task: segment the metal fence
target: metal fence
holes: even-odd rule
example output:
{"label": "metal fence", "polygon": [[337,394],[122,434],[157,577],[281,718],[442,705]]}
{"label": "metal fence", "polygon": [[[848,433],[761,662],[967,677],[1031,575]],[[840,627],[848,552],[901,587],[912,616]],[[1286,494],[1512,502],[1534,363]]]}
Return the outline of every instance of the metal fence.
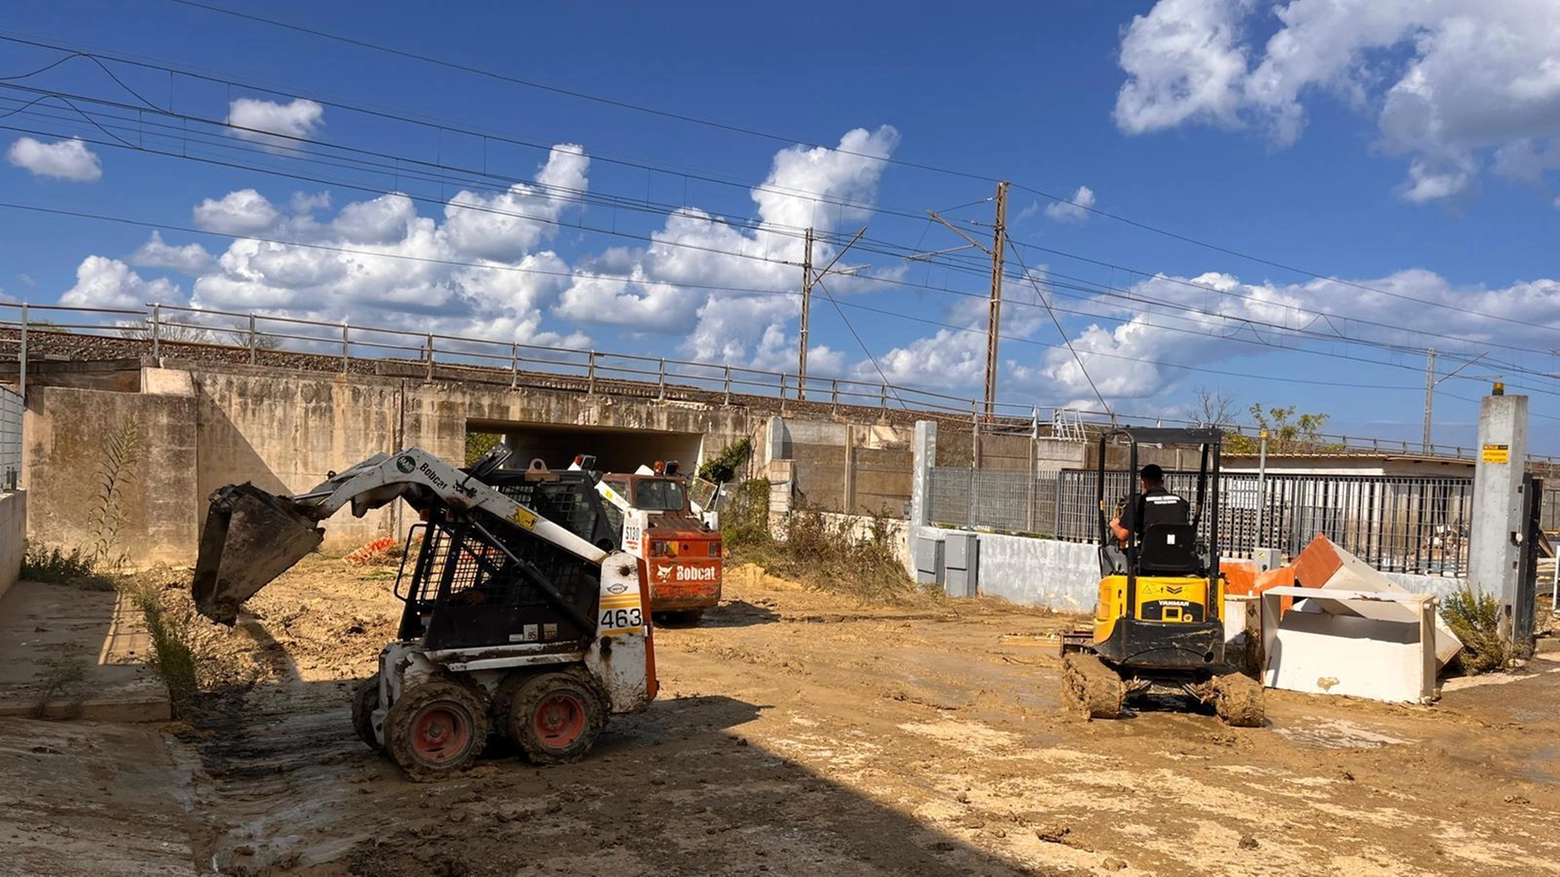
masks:
{"label": "metal fence", "polygon": [[1056,473],[1046,473],[1033,477],[1024,472],[950,467],[935,467],[930,470],[930,515],[935,523],[964,526],[1014,533],[1050,535],[1055,532],[1058,489]]}
{"label": "metal fence", "polygon": [[14,490],[17,486],[21,475],[22,455],[22,427],[23,405],[21,397],[17,393],[0,386],[0,492]]}
{"label": "metal fence", "polygon": [[[1466,549],[1472,499],[1472,478],[1269,475],[1260,489],[1256,474],[1226,474],[1221,477],[1220,509],[1217,522],[1221,552],[1226,557],[1248,556],[1256,547],[1275,547],[1292,555],[1321,533],[1380,570],[1428,574],[1462,574],[1466,569]],[[1036,533],[1074,541],[1095,541],[1099,536],[1096,472],[1067,470],[1030,479],[1023,474],[940,467],[932,470],[930,507],[933,523],[1020,533]],[[1108,515],[1132,488],[1128,472],[1109,472],[1106,490]],[[1169,473],[1166,487],[1196,503],[1196,474]],[[1205,540],[1214,521],[1201,513],[1198,527]]]}

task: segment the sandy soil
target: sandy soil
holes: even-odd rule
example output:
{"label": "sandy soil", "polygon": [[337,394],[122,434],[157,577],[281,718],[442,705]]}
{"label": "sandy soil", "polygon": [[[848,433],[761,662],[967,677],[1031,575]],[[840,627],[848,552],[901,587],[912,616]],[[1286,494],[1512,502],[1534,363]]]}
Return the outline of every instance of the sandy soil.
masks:
{"label": "sandy soil", "polygon": [[1428,709],[1269,692],[1266,727],[1229,729],[1212,716],[1151,707],[1115,721],[1087,722],[1062,705],[1055,633],[1072,621],[1003,604],[919,598],[869,606],[740,569],[727,573],[725,602],[698,627],[656,630],[662,697],[645,715],[615,718],[587,762],[540,770],[501,752],[459,779],[414,785],[356,739],[348,723],[351,682],[366,675],[398,609],[387,578],[313,559],[252,600],[253,620],[213,639],[250,662],[242,683],[207,701],[198,719],[163,731],[12,721],[3,751],[0,838],[20,853],[25,873],[52,875],[197,873],[342,875],[709,874],[746,873],[876,875],[924,873],[1081,875],[1560,874],[1560,663],[1539,660],[1514,681],[1459,687]]}

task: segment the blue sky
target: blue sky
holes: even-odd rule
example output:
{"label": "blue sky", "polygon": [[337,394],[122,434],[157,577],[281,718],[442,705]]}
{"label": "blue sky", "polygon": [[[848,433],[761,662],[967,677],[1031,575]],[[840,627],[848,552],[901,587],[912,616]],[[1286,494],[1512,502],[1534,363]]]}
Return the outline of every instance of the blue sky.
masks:
{"label": "blue sky", "polygon": [[[0,289],[10,300],[104,304],[164,300],[534,342],[794,369],[796,298],[741,291],[795,289],[802,224],[847,236],[865,224],[874,250],[845,256],[864,276],[827,279],[871,355],[895,382],[968,397],[980,390],[984,316],[977,253],[962,272],[899,257],[961,243],[923,214],[991,197],[992,183],[912,165],[1015,181],[1008,216],[1017,254],[1052,297],[1058,319],[1113,411],[1185,416],[1198,388],[1331,414],[1330,432],[1418,437],[1426,346],[1443,350],[1443,371],[1489,351],[1437,397],[1437,441],[1468,443],[1485,377],[1532,387],[1536,436],[1556,413],[1560,311],[1555,256],[1560,83],[1531,74],[1560,61],[1560,22],[1541,0],[1244,4],[1199,0],[1107,4],[1067,1],[954,8],[930,3],[471,5],[458,14],[426,4],[266,4],[264,16],[521,78],[776,135],[779,141],[625,110],[171,3],[12,0],[2,35],[209,74],[216,82],[103,60],[138,98],[82,57],[0,89],[0,114],[48,92],[85,96],[74,101],[127,141],[236,163],[237,169],[121,148],[53,98],[1,119],[0,201],[165,224],[160,247],[146,247],[151,229],[0,208]],[[1101,407],[1027,282],[1008,280],[1000,398],[1013,405]],[[812,371],[876,379],[876,369],[831,306],[814,301]],[[1170,232],[1354,284],[1332,282],[1171,238],[1042,198],[1032,188]],[[59,51],[0,41],[0,77],[26,73],[64,56]],[[483,169],[489,176],[395,173],[396,160]],[[980,236],[992,205],[980,202],[946,214]],[[683,214],[609,207],[606,197],[646,200]],[[222,121],[297,135],[285,142],[220,127]],[[379,154],[389,173],[340,167]],[[482,210],[445,206],[464,188]],[[858,207],[815,206],[802,190]],[[367,107],[434,125],[367,116]],[[773,189],[762,204],[749,191],[768,179]],[[218,124],[170,122],[172,111]],[[500,198],[508,180],[531,186]]]}

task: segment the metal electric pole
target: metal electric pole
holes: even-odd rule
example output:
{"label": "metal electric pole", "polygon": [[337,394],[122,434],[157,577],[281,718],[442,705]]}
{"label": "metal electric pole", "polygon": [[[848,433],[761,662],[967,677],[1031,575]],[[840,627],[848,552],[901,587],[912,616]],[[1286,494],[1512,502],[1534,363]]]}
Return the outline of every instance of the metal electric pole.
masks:
{"label": "metal electric pole", "polygon": [[1488,352],[1481,353],[1447,374],[1437,378],[1435,365],[1437,357],[1436,351],[1432,348],[1427,348],[1427,359],[1426,393],[1424,407],[1423,440],[1422,452],[1427,455],[1431,453],[1432,445],[1432,418],[1434,391],[1437,386],[1482,359]]}
{"label": "metal electric pole", "polygon": [[991,250],[992,267],[984,393],[984,409],[987,420],[993,419],[999,363],[998,352],[1006,235],[1005,223],[1008,181],[1001,181],[997,185],[993,242]]}
{"label": "metal electric pole", "polygon": [[812,255],[814,236],[814,230],[810,225],[806,230],[803,263],[803,280],[802,284],[799,341],[798,386],[798,400],[805,400],[807,367],[810,303],[811,292],[814,281],[812,266]]}
{"label": "metal electric pole", "polygon": [[[802,264],[803,276],[799,338],[798,379],[798,400],[805,400],[810,312],[810,300],[813,287],[832,271],[843,255],[853,247],[864,235],[867,229],[863,227],[845,244],[821,270],[813,271],[812,252],[815,238],[814,229],[808,226],[805,236],[805,251]],[[852,273],[864,266],[845,268],[839,273],[846,274]],[[826,287],[823,292],[828,295]]]}
{"label": "metal electric pole", "polygon": [[913,255],[909,259],[931,259],[944,254],[971,248],[979,249],[991,255],[992,265],[984,394],[984,414],[989,421],[994,415],[999,358],[998,351],[1005,254],[1007,247],[1006,222],[1006,208],[1009,183],[1001,180],[997,186],[995,198],[995,221],[993,225],[993,241],[990,247],[967,234],[936,211],[928,210],[928,215],[968,242],[967,246]]}

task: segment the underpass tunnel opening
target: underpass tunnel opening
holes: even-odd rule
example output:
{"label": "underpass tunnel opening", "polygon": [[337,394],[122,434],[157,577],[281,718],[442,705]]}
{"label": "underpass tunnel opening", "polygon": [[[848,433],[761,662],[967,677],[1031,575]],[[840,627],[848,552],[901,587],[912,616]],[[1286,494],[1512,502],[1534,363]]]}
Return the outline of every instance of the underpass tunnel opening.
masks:
{"label": "underpass tunnel opening", "polygon": [[496,423],[475,421],[467,424],[468,448],[485,444],[492,439],[472,440],[473,435],[500,437],[513,451],[506,468],[524,469],[534,459],[541,458],[549,468],[565,469],[577,454],[596,456],[595,468],[604,472],[633,473],[640,465],[653,465],[655,461],[677,461],[684,474],[695,473],[701,460],[703,435],[699,433],[535,423]]}

